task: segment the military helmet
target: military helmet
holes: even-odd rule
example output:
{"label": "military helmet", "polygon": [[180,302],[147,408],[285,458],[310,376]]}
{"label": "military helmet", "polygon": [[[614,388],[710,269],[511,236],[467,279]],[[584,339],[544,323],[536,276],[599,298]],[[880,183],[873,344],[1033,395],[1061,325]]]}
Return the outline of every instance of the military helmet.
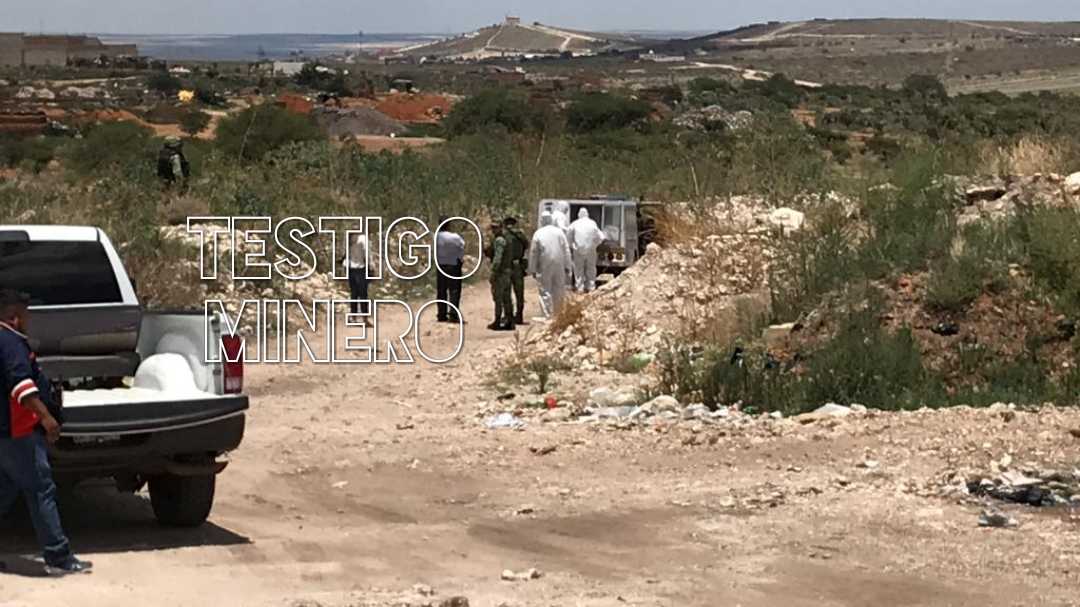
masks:
{"label": "military helmet", "polygon": [[165,147],[170,148],[178,148],[182,146],[182,142],[180,138],[176,136],[167,136],[164,141]]}

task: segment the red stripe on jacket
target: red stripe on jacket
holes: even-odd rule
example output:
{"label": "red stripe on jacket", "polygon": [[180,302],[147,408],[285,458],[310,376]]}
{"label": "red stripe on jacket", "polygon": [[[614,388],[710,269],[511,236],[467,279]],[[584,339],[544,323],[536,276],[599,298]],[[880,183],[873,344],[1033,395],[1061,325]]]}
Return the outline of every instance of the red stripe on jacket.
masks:
{"label": "red stripe on jacket", "polygon": [[26,379],[15,386],[9,398],[11,438],[20,438],[30,435],[40,420],[38,415],[23,405],[22,400],[29,396],[38,394],[39,390],[32,380]]}

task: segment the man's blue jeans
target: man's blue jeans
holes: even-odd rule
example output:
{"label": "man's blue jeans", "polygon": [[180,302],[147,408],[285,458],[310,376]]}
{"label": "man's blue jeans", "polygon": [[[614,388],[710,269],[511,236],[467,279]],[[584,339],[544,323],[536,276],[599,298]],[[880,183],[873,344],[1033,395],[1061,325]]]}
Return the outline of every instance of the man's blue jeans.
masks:
{"label": "man's blue jeans", "polygon": [[43,549],[46,565],[59,565],[72,556],[69,544],[62,528],[56,501],[56,489],[48,459],[45,437],[37,430],[30,435],[19,439],[0,438],[0,516],[8,512],[20,495],[24,496],[38,540]]}

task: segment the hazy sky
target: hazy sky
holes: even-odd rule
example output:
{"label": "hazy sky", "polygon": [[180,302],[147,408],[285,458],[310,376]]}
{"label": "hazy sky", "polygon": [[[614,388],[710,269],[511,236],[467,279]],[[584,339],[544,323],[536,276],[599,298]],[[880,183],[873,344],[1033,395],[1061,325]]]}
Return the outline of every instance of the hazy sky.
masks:
{"label": "hazy sky", "polygon": [[383,0],[83,0],[0,0],[0,31],[26,31],[126,33],[297,33],[406,32],[457,33],[502,20],[507,13],[558,26],[594,29],[719,30],[759,21],[805,19],[816,17],[919,17],[1022,20],[1080,20],[1080,0],[811,0],[800,2],[789,0]]}

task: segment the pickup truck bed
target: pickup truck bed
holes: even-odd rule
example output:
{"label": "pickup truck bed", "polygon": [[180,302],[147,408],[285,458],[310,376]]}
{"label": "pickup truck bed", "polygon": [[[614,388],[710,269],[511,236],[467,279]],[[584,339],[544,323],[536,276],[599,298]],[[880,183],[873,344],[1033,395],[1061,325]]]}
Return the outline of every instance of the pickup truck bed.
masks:
{"label": "pickup truck bed", "polygon": [[226,363],[219,352],[225,346],[239,350],[239,340],[222,336],[221,320],[201,311],[151,312],[140,306],[132,283],[114,246],[99,228],[67,226],[0,226],[0,274],[5,286],[27,292],[31,298],[30,341],[47,376],[62,385],[63,423],[60,440],[49,449],[58,483],[74,483],[87,478],[113,478],[121,490],[136,491],[148,484],[154,512],[163,524],[187,526],[202,524],[211,511],[217,475],[227,464],[218,458],[241,445],[249,399],[242,392],[243,362]]}

